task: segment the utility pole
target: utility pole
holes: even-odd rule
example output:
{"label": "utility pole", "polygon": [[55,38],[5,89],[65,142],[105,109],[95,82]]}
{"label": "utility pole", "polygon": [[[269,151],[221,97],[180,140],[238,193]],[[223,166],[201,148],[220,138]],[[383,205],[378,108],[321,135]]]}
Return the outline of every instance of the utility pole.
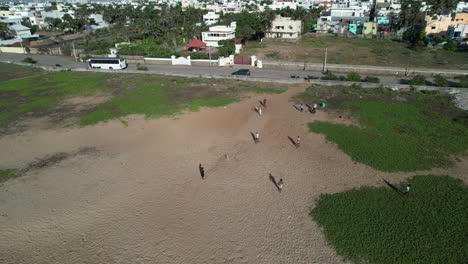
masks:
{"label": "utility pole", "polygon": [[209,70],[211,76],[211,46],[208,46],[209,54]]}
{"label": "utility pole", "polygon": [[322,73],[325,73],[323,74],[327,73],[328,69],[327,71],[327,58],[328,48],[326,48],[325,53],[323,67]]}
{"label": "utility pole", "polygon": [[74,40],[72,43],[73,50],[73,54],[75,59],[76,62],[77,60],[77,56],[75,46]]}

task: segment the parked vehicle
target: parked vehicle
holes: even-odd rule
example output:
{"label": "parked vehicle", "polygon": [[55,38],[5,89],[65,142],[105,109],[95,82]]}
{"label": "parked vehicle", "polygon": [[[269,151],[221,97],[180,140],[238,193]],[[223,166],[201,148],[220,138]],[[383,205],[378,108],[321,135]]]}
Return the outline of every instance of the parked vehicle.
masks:
{"label": "parked vehicle", "polygon": [[309,81],[309,83],[311,79],[312,80],[318,79],[320,78],[312,75],[308,75],[305,77],[304,78],[305,81]]}
{"label": "parked vehicle", "polygon": [[125,59],[123,58],[112,58],[104,57],[102,58],[94,58],[88,59],[88,64],[89,68],[96,69],[124,69],[128,66]]}
{"label": "parked vehicle", "polygon": [[241,69],[239,70],[238,70],[232,73],[232,75],[241,75],[250,76],[251,74],[250,70],[248,69]]}

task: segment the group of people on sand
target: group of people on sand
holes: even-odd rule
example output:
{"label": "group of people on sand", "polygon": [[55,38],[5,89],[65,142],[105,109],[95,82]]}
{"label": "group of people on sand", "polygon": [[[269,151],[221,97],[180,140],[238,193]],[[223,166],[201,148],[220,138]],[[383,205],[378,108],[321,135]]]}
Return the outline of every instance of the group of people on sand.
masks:
{"label": "group of people on sand", "polygon": [[[315,102],[314,104],[308,105],[306,106],[309,108],[309,112],[315,114],[318,107],[318,106]],[[299,104],[298,108],[300,112],[304,112],[304,108],[305,108],[303,103]],[[321,102],[320,105],[323,109],[324,108],[326,107],[326,103],[325,102]]]}
{"label": "group of people on sand", "polygon": [[[258,115],[262,117],[263,109],[266,109],[267,105],[267,100],[265,97],[262,101],[261,99],[259,106],[255,107],[254,108]],[[260,134],[258,130],[254,133],[252,133],[253,138],[255,143],[259,143],[260,141]],[[284,184],[283,179],[281,179],[277,182],[274,182],[279,191],[281,192]],[[297,136],[296,140],[291,139],[296,147],[296,148],[300,147],[301,143],[301,137]],[[315,113],[317,109],[318,105],[315,103],[311,105],[306,105],[308,106],[311,113]],[[205,172],[204,168],[200,162],[199,167],[199,171],[202,178],[203,180],[205,176]],[[302,113],[304,110],[304,104],[301,103],[299,106],[299,109]],[[323,102],[319,104],[323,109],[327,105]]]}

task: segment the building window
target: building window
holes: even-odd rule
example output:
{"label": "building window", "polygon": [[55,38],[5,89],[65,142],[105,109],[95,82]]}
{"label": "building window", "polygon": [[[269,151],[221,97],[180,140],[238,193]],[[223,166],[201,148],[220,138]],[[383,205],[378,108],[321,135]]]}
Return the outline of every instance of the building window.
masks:
{"label": "building window", "polygon": [[436,26],[432,26],[431,29],[436,29]]}

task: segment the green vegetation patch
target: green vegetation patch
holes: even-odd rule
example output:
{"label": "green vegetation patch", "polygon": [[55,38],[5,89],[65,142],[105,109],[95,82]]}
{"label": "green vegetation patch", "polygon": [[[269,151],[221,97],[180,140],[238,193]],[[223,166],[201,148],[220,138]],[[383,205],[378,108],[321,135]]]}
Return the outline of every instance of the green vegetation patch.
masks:
{"label": "green vegetation patch", "polygon": [[43,70],[38,68],[32,67],[27,67],[13,64],[1,63],[0,64],[0,82],[6,81],[8,80],[21,78],[39,74],[44,72],[43,71]]}
{"label": "green vegetation patch", "polygon": [[0,169],[0,182],[6,181],[6,180],[11,178],[16,177],[17,173],[17,170],[13,169]]}
{"label": "green vegetation patch", "polygon": [[[382,264],[401,263],[465,263],[468,258],[468,249],[466,245],[468,230],[468,189],[461,180],[443,176],[415,176],[409,182],[411,186],[411,193],[402,195],[387,187],[364,187],[359,189],[341,193],[321,195],[317,205],[311,213],[312,218],[321,226],[327,239],[335,248],[337,253],[357,263],[378,263]],[[397,186],[402,190],[406,184],[401,184]]]}
{"label": "green vegetation patch", "polygon": [[310,130],[314,132],[324,134],[328,140],[334,142],[355,161],[363,163],[383,171],[411,171],[429,169],[436,167],[446,167],[452,165],[454,155],[464,155],[468,147],[468,112],[455,107],[450,96],[435,92],[423,92],[411,91],[403,92],[393,91],[383,88],[366,89],[358,87],[331,87],[311,86],[303,93],[294,98],[295,101],[309,104],[318,103],[323,101],[327,102],[327,108],[322,110],[332,112],[346,118],[357,121],[357,125],[347,125],[317,121],[309,124]]}
{"label": "green vegetation patch", "polygon": [[382,171],[412,171],[428,169],[435,167],[447,167],[452,164],[451,154],[462,154],[468,147],[468,128],[435,112],[423,108],[422,106],[399,102],[369,101],[367,102],[346,102],[346,107],[351,110],[353,116],[359,119],[361,126],[349,126],[317,121],[309,124],[310,130],[314,132],[326,135],[327,140],[333,141],[346,153],[351,156],[353,160],[364,163]]}
{"label": "green vegetation patch", "polygon": [[[49,117],[53,123],[57,123],[68,118],[78,119],[81,126],[90,125],[132,114],[141,114],[148,118],[155,118],[163,116],[169,116],[179,113],[185,109],[195,111],[202,107],[216,107],[225,105],[241,99],[242,95],[246,93],[271,94],[280,93],[287,90],[284,86],[273,84],[260,84],[249,82],[226,80],[211,80],[195,78],[170,77],[154,75],[141,75],[62,71],[64,72],[45,72],[41,74],[14,80],[0,82],[0,133],[7,131],[11,124],[25,117]],[[95,95],[104,95],[110,98],[105,102],[92,103]],[[68,102],[63,99],[79,97],[78,102],[82,102],[79,108],[73,101]],[[87,97],[91,99],[87,104]]]}

